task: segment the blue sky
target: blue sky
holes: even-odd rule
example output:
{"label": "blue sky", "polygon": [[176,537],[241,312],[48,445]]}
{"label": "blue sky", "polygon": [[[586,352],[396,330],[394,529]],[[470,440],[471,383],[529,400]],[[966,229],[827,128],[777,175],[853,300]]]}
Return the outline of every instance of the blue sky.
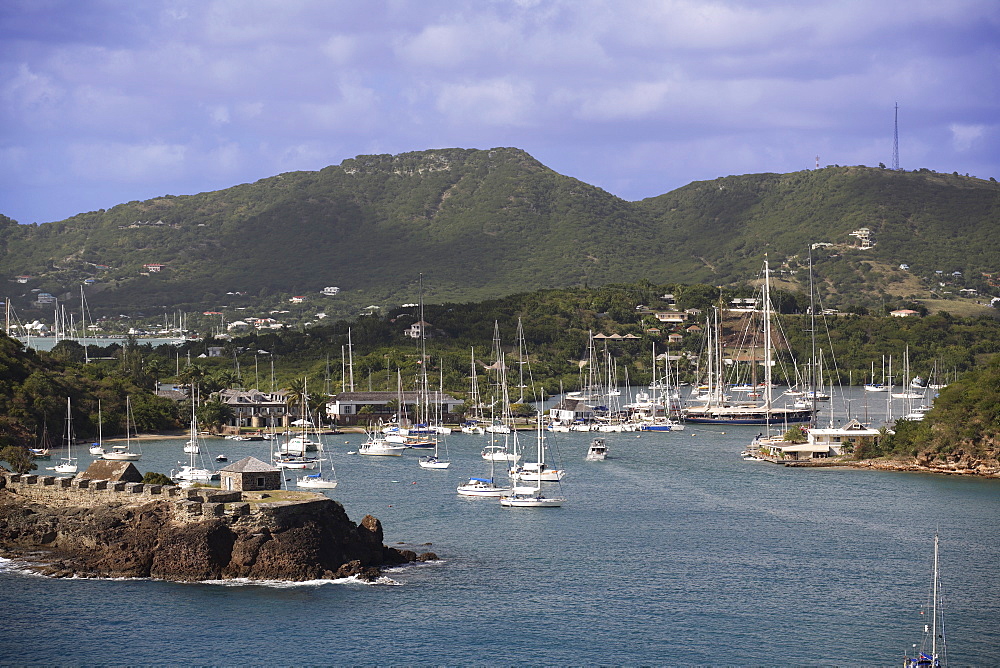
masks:
{"label": "blue sky", "polygon": [[630,200],[654,196],[695,181],[733,174],[795,171],[830,164],[892,164],[893,105],[899,103],[900,166],[1000,178],[1000,2],[993,0],[768,1],[618,0],[4,0],[0,11],[0,212],[22,223],[47,222],[133,200],[214,190],[293,170],[315,170],[360,154],[397,153],[443,147],[519,147],[553,169]]}

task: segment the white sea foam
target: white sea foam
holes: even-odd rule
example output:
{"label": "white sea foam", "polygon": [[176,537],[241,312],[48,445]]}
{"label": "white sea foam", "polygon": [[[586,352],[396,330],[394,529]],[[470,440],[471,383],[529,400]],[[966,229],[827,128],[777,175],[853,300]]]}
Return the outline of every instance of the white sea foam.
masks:
{"label": "white sea foam", "polygon": [[385,576],[381,576],[371,583],[354,576],[345,578],[329,579],[318,579],[303,581],[277,580],[257,580],[246,578],[237,578],[217,580],[203,580],[189,584],[205,584],[229,587],[254,586],[276,588],[316,587],[330,585],[348,585],[352,584],[373,585],[401,585],[403,584]]}
{"label": "white sea foam", "polygon": [[45,577],[28,567],[28,564],[22,561],[0,557],[0,573],[12,573],[26,575],[34,575],[40,577]]}

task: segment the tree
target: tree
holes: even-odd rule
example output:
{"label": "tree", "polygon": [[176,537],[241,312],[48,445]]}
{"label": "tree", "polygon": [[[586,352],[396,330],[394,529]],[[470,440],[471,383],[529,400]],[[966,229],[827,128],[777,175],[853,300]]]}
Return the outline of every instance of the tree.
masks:
{"label": "tree", "polygon": [[161,473],[153,472],[146,472],[141,483],[147,484],[162,485],[172,485],[173,481],[167,476]]}
{"label": "tree", "polygon": [[37,465],[34,463],[33,458],[27,448],[19,446],[12,445],[3,447],[0,451],[0,460],[6,461],[10,466],[13,472],[21,474],[37,469]]}
{"label": "tree", "polygon": [[152,378],[153,391],[156,392],[159,388],[159,379],[165,374],[165,368],[161,359],[157,357],[153,357],[145,361],[144,368],[145,374]]}
{"label": "tree", "polygon": [[306,399],[306,394],[305,381],[300,378],[294,378],[285,389],[286,393],[285,397],[287,405],[291,407],[302,407]]}
{"label": "tree", "polygon": [[363,406],[358,410],[358,416],[364,415],[366,422],[370,427],[374,410],[372,406],[367,404]]}
{"label": "tree", "polygon": [[184,383],[188,385],[191,390],[190,394],[193,400],[197,397],[197,388],[200,382],[206,377],[207,373],[206,369],[202,366],[193,362],[180,372],[179,379]]}
{"label": "tree", "polygon": [[203,402],[201,406],[197,409],[197,414],[199,423],[213,431],[219,431],[223,425],[231,423],[234,417],[234,413],[230,407],[217,399],[213,399]]}
{"label": "tree", "polygon": [[804,443],[807,439],[807,435],[801,426],[793,426],[784,433],[783,438],[784,441],[794,443]]}
{"label": "tree", "polygon": [[511,415],[518,417],[529,417],[535,415],[536,411],[533,405],[525,403],[517,403],[510,406]]}

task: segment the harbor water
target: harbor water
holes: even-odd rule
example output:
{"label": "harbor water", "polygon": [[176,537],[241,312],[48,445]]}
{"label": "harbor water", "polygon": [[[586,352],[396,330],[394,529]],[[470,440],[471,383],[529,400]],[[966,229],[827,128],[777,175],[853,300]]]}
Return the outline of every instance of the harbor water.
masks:
{"label": "harbor water", "polygon": [[[458,497],[454,489],[470,477],[489,475],[489,465],[479,455],[489,437],[456,434],[446,438],[449,470],[421,470],[416,449],[396,458],[354,455],[362,435],[325,436],[326,456],[335,467],[340,486],[326,493],[341,502],[355,522],[370,513],[382,519],[386,544],[437,552],[441,561],[392,569],[381,583],[370,585],[351,580],[322,583],[178,583],[144,580],[47,579],[24,571],[17,562],[0,561],[0,664],[516,664],[897,665],[921,636],[931,579],[934,532],[941,536],[941,579],[949,661],[957,665],[992,665],[1000,647],[1000,537],[994,529],[1000,510],[1000,480],[842,468],[793,469],[739,458],[759,427],[689,427],[680,433],[604,434],[611,454],[604,462],[583,461],[593,433],[547,434],[548,458],[568,472],[562,484],[544,486],[567,499],[560,509],[505,509],[494,499]],[[167,472],[185,458],[182,439],[142,441],[139,470]],[[267,442],[206,441],[210,457],[223,452],[232,461],[250,454],[267,459]],[[535,434],[524,431],[519,438],[532,449]],[[80,448],[81,466],[92,459]]]}

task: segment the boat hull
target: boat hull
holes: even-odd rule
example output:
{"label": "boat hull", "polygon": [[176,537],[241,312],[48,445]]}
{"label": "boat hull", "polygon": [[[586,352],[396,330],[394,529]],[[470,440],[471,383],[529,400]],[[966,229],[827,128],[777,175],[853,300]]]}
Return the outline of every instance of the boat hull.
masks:
{"label": "boat hull", "polygon": [[300,488],[319,489],[333,489],[337,487],[338,483],[337,481],[323,479],[310,476],[299,477],[295,485]]}
{"label": "boat hull", "polygon": [[434,459],[423,459],[418,462],[420,467],[426,469],[446,469],[450,466],[450,462],[442,461]]}
{"label": "boat hull", "polygon": [[102,459],[114,461],[136,461],[141,458],[141,454],[137,453],[123,452],[107,452],[102,455]]}
{"label": "boat hull", "polygon": [[400,446],[399,447],[381,448],[367,448],[361,447],[356,453],[360,455],[375,456],[401,456],[403,451],[407,448]]}
{"label": "boat hull", "polygon": [[511,488],[500,487],[485,485],[462,485],[457,488],[457,493],[464,496],[483,497],[490,497],[495,498],[503,496],[511,492]]}
{"label": "boat hull", "polygon": [[560,507],[565,500],[561,498],[552,498],[537,496],[531,497],[500,497],[500,506],[505,507],[545,508]]}

